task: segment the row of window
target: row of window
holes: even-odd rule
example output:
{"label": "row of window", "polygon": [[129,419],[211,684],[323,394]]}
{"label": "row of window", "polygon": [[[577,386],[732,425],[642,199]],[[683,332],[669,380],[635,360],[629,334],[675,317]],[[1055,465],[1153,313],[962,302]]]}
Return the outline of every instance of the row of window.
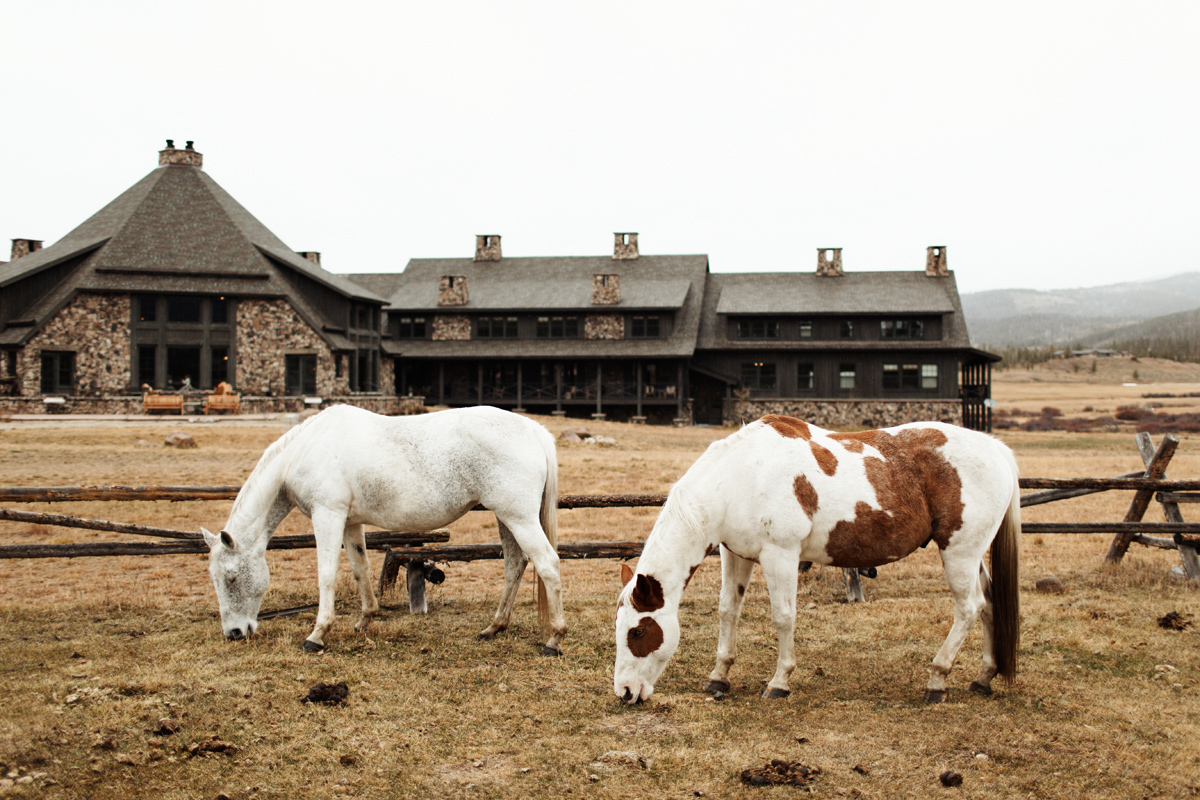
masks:
{"label": "row of window", "polygon": [[[579,316],[537,316],[534,329],[536,339],[567,339],[580,338],[581,330]],[[515,316],[483,316],[474,318],[474,339],[520,338],[519,318]],[[629,325],[626,331],[629,338],[661,338],[663,329],[660,316],[636,316],[629,317]],[[425,339],[429,329],[426,317],[399,317],[397,332],[400,339]]]}
{"label": "row of window", "polygon": [[[748,318],[735,321],[735,337],[739,339],[758,340],[780,339],[782,335],[782,324],[780,320],[756,318]],[[923,339],[925,335],[924,323],[920,320],[906,319],[880,320],[880,339]],[[854,339],[860,326],[855,320],[841,320],[838,324],[838,337],[844,339]],[[801,320],[796,323],[797,327],[796,335],[801,339],[811,339],[814,335],[813,321],[809,320]]]}
{"label": "row of window", "polygon": [[[210,358],[210,379],[202,380],[202,350],[198,347],[168,347],[166,351],[167,387],[174,389],[185,388],[210,388],[228,379],[228,348],[212,346]],[[44,394],[74,394],[76,357],[74,352],[41,351],[40,391]],[[312,354],[285,355],[285,395],[313,395],[317,393],[317,356]],[[358,379],[358,387],[352,387],[352,391],[378,391],[378,361],[373,352],[359,351],[354,366]],[[156,385],[153,378],[157,370],[159,352],[156,346],[139,346],[137,350],[138,368],[141,382]],[[342,357],[339,353],[335,358],[336,377],[342,377]]]}
{"label": "row of window", "polygon": [[[936,390],[938,386],[938,364],[883,364],[882,369],[882,389],[905,389]],[[777,363],[769,362],[746,362],[741,365],[741,383],[745,387],[757,392],[777,391],[779,387]],[[837,389],[841,391],[857,389],[858,365],[849,363],[839,364],[838,372]],[[813,390],[815,386],[814,366],[803,362],[797,366],[797,391]]]}

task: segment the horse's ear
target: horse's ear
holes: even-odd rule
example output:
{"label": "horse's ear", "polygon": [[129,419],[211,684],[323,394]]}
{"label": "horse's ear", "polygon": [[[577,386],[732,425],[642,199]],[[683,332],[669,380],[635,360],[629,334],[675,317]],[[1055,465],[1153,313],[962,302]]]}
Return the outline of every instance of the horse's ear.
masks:
{"label": "horse's ear", "polygon": [[644,613],[656,611],[664,607],[665,603],[663,590],[659,581],[652,576],[638,573],[636,577],[635,585],[630,597],[633,607],[638,611]]}
{"label": "horse's ear", "polygon": [[623,586],[628,584],[633,579],[634,573],[627,563],[622,562],[620,565],[620,570],[621,582]]}
{"label": "horse's ear", "polygon": [[201,530],[204,540],[209,549],[212,550],[216,543],[218,537],[206,529],[202,527]]}
{"label": "horse's ear", "polygon": [[235,548],[235,543],[230,534],[226,530],[222,530],[219,535],[221,542],[226,548],[231,550]]}

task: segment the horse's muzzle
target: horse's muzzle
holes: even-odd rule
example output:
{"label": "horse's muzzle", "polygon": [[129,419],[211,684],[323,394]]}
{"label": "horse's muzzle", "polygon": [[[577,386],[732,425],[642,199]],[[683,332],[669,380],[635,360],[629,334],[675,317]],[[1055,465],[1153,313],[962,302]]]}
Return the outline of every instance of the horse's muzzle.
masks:
{"label": "horse's muzzle", "polygon": [[240,628],[232,628],[226,635],[228,640],[233,641],[248,640],[253,633],[252,629],[244,631]]}

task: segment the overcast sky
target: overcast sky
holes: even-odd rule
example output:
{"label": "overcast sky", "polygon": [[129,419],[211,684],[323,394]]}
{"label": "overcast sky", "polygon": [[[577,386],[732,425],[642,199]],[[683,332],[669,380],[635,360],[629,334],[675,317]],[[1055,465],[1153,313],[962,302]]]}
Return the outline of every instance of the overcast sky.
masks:
{"label": "overcast sky", "polygon": [[922,269],[927,245],[945,245],[961,291],[1092,286],[1200,269],[1200,6],[1197,2],[637,2],[17,2],[0,0],[0,89],[5,115],[0,151],[0,237],[57,240],[155,167],[165,139],[194,140],[210,175],[295,250],[320,250],[325,268],[338,273],[400,271],[410,257],[471,257],[476,233],[501,233],[506,255],[590,255],[611,253],[613,231],[638,231],[643,253],[707,253],[713,272],[815,270],[818,247],[842,247],[846,271]]}

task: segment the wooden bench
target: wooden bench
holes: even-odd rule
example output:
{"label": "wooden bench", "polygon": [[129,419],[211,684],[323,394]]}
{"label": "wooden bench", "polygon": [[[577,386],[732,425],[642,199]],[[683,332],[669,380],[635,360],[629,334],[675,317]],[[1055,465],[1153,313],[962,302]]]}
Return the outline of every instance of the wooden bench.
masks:
{"label": "wooden bench", "polygon": [[209,394],[204,398],[203,405],[203,410],[206,415],[212,413],[226,413],[238,414],[240,399],[238,394]]}
{"label": "wooden bench", "polygon": [[183,398],[181,394],[166,394],[153,389],[143,384],[143,411],[147,414],[158,412],[167,412],[183,414]]}

